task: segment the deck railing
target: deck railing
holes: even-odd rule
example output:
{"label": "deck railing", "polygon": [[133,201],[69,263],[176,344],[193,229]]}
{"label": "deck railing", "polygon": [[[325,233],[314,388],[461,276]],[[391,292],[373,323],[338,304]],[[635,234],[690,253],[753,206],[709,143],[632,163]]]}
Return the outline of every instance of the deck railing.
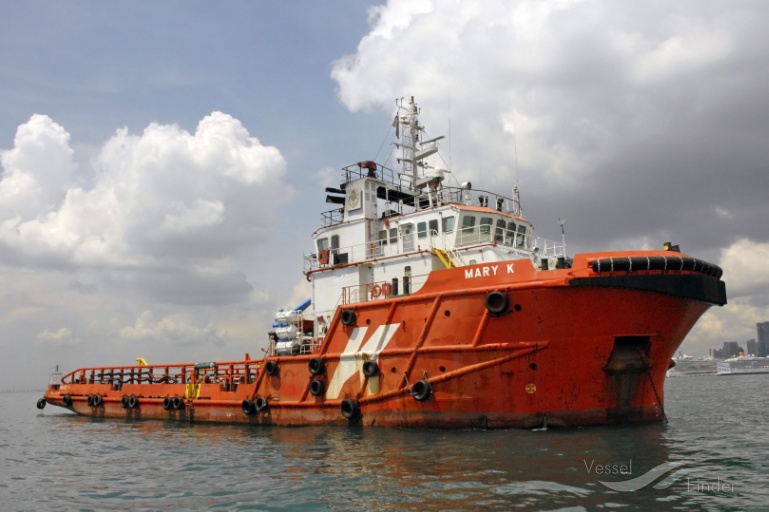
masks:
{"label": "deck railing", "polygon": [[118,388],[125,384],[157,384],[206,383],[239,384],[253,382],[262,364],[260,360],[247,360],[243,361],[233,361],[202,363],[185,363],[169,365],[149,365],[85,367],[77,369],[61,377],[61,384],[110,384]]}

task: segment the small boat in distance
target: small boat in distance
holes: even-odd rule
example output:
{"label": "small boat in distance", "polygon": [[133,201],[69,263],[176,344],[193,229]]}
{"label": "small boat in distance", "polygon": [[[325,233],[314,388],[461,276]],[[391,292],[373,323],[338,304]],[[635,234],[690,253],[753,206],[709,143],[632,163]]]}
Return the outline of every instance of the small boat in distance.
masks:
{"label": "small boat in distance", "polygon": [[49,386],[38,406],[49,403],[89,417],[277,425],[357,424],[366,426],[419,427],[539,428],[658,420],[664,418],[664,380],[671,358],[691,328],[709,307],[727,303],[721,269],[666,244],[665,250],[628,250],[567,255],[565,244],[538,238],[522,211],[517,185],[510,196],[474,189],[470,182],[448,184],[454,171],[427,163],[438,150],[438,139],[425,140],[414,98],[398,102],[394,123],[400,167],[395,170],[368,159],[343,168],[339,188],[328,187],[326,201],[335,207],[322,214],[310,254],[304,256],[304,273],[311,285],[312,296],[291,310],[277,312],[269,337],[269,350],[265,358],[215,361],[87,367],[71,370]]}

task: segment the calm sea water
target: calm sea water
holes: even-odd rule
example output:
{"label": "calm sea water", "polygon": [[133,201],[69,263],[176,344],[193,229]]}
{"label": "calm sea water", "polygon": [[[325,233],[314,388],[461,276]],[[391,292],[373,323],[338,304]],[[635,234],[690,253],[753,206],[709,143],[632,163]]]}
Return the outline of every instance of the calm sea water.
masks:
{"label": "calm sea water", "polygon": [[[333,427],[314,428],[253,428],[233,426],[177,425],[160,422],[101,421],[82,418],[50,405],[40,412],[34,405],[41,393],[0,393],[0,509],[4,511],[49,510],[570,510],[769,510],[769,406],[766,399],[769,375],[721,377],[683,377],[666,381],[668,424],[550,430],[543,432],[515,430],[455,431]],[[643,476],[658,465],[675,462],[677,468],[662,467],[649,485],[636,481],[634,491],[614,491],[600,482],[620,482]]]}

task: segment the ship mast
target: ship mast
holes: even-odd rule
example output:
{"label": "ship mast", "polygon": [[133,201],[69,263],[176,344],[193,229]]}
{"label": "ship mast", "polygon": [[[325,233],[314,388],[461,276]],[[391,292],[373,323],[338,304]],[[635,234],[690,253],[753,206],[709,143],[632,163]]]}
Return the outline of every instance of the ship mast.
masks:
{"label": "ship mast", "polygon": [[[393,124],[396,129],[396,137],[399,141],[396,145],[401,148],[402,154],[399,160],[402,164],[404,175],[410,176],[412,181],[412,189],[417,191],[422,189],[426,184],[425,180],[420,180],[418,168],[426,166],[421,160],[437,152],[438,148],[435,142],[443,138],[442,136],[428,141],[420,141],[420,132],[424,132],[424,127],[418,121],[419,110],[412,95],[407,106],[403,106],[403,99],[396,100],[398,111]],[[405,130],[399,130],[402,124]]]}

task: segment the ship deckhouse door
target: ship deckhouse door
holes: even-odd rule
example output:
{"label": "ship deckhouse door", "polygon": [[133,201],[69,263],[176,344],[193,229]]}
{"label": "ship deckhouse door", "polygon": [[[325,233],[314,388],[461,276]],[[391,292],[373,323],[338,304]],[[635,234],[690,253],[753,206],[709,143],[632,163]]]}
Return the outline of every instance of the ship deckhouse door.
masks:
{"label": "ship deckhouse door", "polygon": [[359,300],[362,302],[368,301],[370,297],[370,293],[372,288],[375,283],[375,277],[374,266],[370,265],[361,265],[359,268]]}
{"label": "ship deckhouse door", "polygon": [[403,252],[409,252],[414,250],[414,231],[412,223],[407,223],[401,225],[402,232],[403,248]]}

